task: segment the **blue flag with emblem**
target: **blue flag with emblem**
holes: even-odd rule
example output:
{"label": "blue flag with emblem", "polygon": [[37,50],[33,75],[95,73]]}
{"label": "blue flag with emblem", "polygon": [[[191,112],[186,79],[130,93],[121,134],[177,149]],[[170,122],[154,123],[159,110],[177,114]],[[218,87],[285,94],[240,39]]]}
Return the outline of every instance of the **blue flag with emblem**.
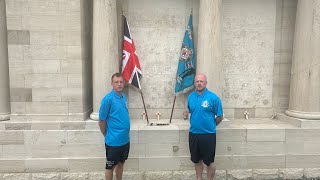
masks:
{"label": "blue flag with emblem", "polygon": [[192,13],[189,18],[188,24],[185,33],[180,53],[178,67],[176,77],[175,94],[185,93],[193,88],[195,73],[195,55],[193,39],[192,33],[193,35]]}

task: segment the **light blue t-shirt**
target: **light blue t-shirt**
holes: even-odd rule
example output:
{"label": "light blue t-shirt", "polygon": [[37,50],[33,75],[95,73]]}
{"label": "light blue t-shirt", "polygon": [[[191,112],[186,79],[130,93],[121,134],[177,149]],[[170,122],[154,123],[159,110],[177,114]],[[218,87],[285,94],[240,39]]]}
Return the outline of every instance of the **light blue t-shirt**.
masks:
{"label": "light blue t-shirt", "polygon": [[121,146],[126,144],[129,143],[130,139],[129,135],[130,131],[130,120],[127,105],[127,99],[125,95],[126,94],[123,94],[119,95],[113,90],[109,93],[102,99],[100,108],[99,113],[99,120],[104,121],[106,121],[106,130],[105,143],[110,146]]}
{"label": "light blue t-shirt", "polygon": [[188,107],[190,114],[191,112],[190,123],[190,132],[194,134],[203,134],[216,133],[216,126],[215,117],[218,117],[223,115],[222,103],[221,102],[220,98],[215,94],[207,89],[205,89],[203,93],[200,95],[195,91],[190,94],[188,98]]}

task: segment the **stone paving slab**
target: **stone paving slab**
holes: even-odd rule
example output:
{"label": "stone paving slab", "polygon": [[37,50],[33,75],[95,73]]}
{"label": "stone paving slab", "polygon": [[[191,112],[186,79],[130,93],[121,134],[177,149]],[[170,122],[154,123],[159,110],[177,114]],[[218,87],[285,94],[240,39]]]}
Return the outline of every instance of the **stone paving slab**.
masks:
{"label": "stone paving slab", "polygon": [[[313,180],[320,179],[320,168],[307,169],[300,168],[296,169],[241,169],[219,170],[216,171],[215,180],[290,180]],[[80,173],[64,172],[31,173],[0,173],[0,180],[43,180],[47,179],[66,180],[104,180],[104,171],[95,171],[89,172],[85,171]],[[196,179],[195,170],[187,170],[185,171],[124,171],[123,180],[172,180],[192,180]],[[206,179],[206,172],[204,171],[202,179]]]}

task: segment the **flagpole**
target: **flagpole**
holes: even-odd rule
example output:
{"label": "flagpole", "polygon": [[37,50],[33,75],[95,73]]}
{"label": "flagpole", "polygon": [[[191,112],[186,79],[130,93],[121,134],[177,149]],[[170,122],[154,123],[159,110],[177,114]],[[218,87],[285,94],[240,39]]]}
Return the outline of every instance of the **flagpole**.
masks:
{"label": "flagpole", "polygon": [[176,94],[174,97],[174,100],[171,113],[170,118],[169,124],[170,123],[171,124],[173,113],[174,108],[176,99]]}
{"label": "flagpole", "polygon": [[146,115],[147,123],[149,126],[149,121],[147,111],[145,105],[143,94],[141,89],[140,93],[142,98],[144,108]]}

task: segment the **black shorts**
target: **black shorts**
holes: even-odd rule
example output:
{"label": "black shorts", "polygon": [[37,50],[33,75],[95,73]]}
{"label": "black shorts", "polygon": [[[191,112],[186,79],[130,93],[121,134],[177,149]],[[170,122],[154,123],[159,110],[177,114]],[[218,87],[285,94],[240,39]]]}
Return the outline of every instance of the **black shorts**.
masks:
{"label": "black shorts", "polygon": [[208,166],[213,162],[214,162],[215,157],[216,139],[216,134],[194,134],[190,132],[189,133],[189,148],[191,156],[191,160],[193,163],[197,163],[201,160]]}
{"label": "black shorts", "polygon": [[105,143],[106,155],[106,160],[107,158],[105,169],[111,169],[119,163],[119,162],[124,163],[127,158],[128,158],[130,146],[130,143],[129,143],[122,146],[109,146],[106,144]]}

